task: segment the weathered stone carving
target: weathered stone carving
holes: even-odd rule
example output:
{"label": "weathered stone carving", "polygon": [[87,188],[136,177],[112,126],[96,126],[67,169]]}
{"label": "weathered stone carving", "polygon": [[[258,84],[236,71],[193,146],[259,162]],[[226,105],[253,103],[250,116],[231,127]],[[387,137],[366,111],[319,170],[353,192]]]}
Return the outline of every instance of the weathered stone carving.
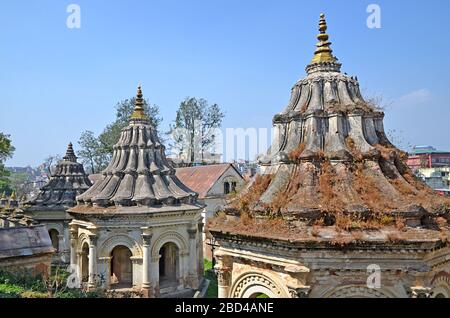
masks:
{"label": "weathered stone carving", "polygon": [[136,99],[136,108],[130,120],[130,125],[123,129],[119,140],[115,146],[111,162],[103,172],[103,178],[83,194],[77,197],[78,203],[93,204],[100,206],[107,206],[113,204],[117,206],[139,206],[172,205],[183,203],[190,204],[195,204],[197,194],[182,184],[175,175],[175,170],[169,163],[165,155],[165,147],[159,140],[155,128],[150,124],[149,120],[142,110],[143,100],[141,88],[139,87]]}
{"label": "weathered stone carving", "polygon": [[69,143],[66,154],[60,162],[56,165],[54,173],[51,176],[49,182],[40,189],[40,191],[36,197],[25,203],[31,207],[27,210],[33,211],[31,210],[41,207],[53,207],[62,206],[63,208],[67,208],[76,205],[76,196],[85,192],[92,184],[85,172],[82,164],[77,162],[77,158],[73,149],[72,143]]}
{"label": "weathered stone carving", "polygon": [[292,287],[288,286],[289,293],[292,299],[293,298],[308,298],[310,292],[310,288],[309,286],[297,287]]}

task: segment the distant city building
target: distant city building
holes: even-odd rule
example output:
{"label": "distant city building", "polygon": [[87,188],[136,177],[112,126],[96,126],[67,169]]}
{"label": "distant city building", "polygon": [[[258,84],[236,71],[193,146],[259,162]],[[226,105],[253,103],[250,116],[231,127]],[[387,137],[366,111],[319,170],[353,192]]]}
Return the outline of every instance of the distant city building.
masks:
{"label": "distant city building", "polygon": [[431,146],[415,146],[409,154],[407,162],[408,166],[413,170],[421,168],[433,168],[446,167],[450,166],[450,151],[441,151]]}
{"label": "distant city building", "polygon": [[436,190],[440,190],[443,193],[450,189],[450,151],[441,151],[431,146],[416,146],[409,154],[407,162],[408,166],[412,169],[414,173],[424,181],[427,185]]}

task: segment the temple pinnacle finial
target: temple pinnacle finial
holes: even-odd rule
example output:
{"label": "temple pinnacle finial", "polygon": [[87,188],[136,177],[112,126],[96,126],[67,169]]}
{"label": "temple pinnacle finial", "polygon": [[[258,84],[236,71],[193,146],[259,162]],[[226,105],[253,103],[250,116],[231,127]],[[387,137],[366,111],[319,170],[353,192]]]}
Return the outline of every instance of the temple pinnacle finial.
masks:
{"label": "temple pinnacle finial", "polygon": [[332,54],[332,49],[330,48],[331,42],[328,41],[329,35],[326,33],[327,29],[327,25],[324,13],[321,13],[319,23],[319,35],[316,37],[319,41],[316,46],[317,46],[314,57],[310,63],[313,64],[323,62],[336,62],[337,60]]}
{"label": "temple pinnacle finial", "polygon": [[77,158],[73,149],[73,146],[71,142],[68,145],[65,156],[62,158],[67,161],[76,162],[77,160]]}
{"label": "temple pinnacle finial", "polygon": [[144,106],[143,94],[142,93],[141,85],[139,85],[137,90],[137,94],[135,100],[135,107],[133,112],[131,116],[131,119],[147,119],[145,112],[143,105]]}
{"label": "temple pinnacle finial", "polygon": [[13,191],[10,197],[10,200],[15,201],[16,201],[17,197],[16,195],[16,191]]}

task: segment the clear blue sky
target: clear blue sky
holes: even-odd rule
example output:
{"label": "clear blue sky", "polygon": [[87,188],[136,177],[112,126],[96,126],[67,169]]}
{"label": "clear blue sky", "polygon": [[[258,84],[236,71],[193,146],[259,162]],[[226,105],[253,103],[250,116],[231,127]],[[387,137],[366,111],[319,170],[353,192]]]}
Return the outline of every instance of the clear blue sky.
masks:
{"label": "clear blue sky", "polygon": [[[97,0],[37,1],[1,1],[0,9],[0,131],[11,135],[16,149],[15,156],[6,163],[15,166],[38,165],[49,154],[63,153],[69,140],[76,144],[82,130],[91,130],[98,134],[114,117],[114,107],[117,101],[133,96],[139,82],[143,85],[144,95],[161,108],[165,128],[173,120],[179,102],[187,96],[203,97],[222,106],[226,111],[225,127],[270,127],[273,115],[283,109],[289,99],[291,86],[305,74],[304,68],[313,56],[319,13],[326,12],[334,52],[343,64],[343,71],[358,76],[362,89],[369,94],[380,93],[393,104],[386,110],[385,129],[395,129],[405,144],[430,144],[450,151],[450,71],[449,0],[414,1],[410,0],[383,1],[343,0],[338,1],[212,0],[107,1]],[[367,6],[373,2],[381,6],[382,29],[370,29],[366,26]],[[73,2],[81,6],[81,29],[66,28],[67,6]]]}

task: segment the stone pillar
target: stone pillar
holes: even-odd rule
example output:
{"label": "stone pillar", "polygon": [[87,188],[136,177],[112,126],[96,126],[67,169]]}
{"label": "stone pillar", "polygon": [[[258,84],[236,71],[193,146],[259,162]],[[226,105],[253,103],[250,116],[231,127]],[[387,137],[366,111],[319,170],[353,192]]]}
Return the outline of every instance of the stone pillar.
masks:
{"label": "stone pillar", "polygon": [[90,242],[89,247],[89,270],[88,289],[92,289],[96,288],[97,266],[97,246],[96,246],[98,238],[96,235],[89,235]]}
{"label": "stone pillar", "polygon": [[63,222],[63,233],[64,239],[63,237],[64,245],[62,250],[63,254],[63,262],[66,264],[70,264],[70,259],[71,241],[70,232],[69,223],[70,222],[67,221]]}
{"label": "stone pillar", "polygon": [[198,239],[198,249],[197,247],[198,253],[198,266],[199,264],[198,275],[200,281],[203,278],[204,274],[204,261],[203,246],[204,248],[203,241],[203,223],[199,223],[198,226],[198,234],[199,232]]}
{"label": "stone pillar", "polygon": [[98,271],[100,275],[101,276],[105,279],[102,283],[102,287],[109,289],[111,288],[111,272],[110,274],[111,261],[112,257],[107,256],[109,257],[104,257],[98,258]]}
{"label": "stone pillar", "polygon": [[158,256],[152,256],[150,259],[150,283],[151,281],[150,293],[149,297],[158,297],[159,295],[159,265],[160,255],[156,255]]}
{"label": "stone pillar", "polygon": [[65,235],[61,234],[59,235],[58,236],[58,251],[57,251],[61,257],[63,254],[64,249],[65,247],[64,236]]}
{"label": "stone pillar", "polygon": [[76,253],[77,243],[78,229],[75,227],[71,227],[70,230],[70,263],[73,267],[73,265],[77,265],[78,267],[77,258],[77,251]]}
{"label": "stone pillar", "polygon": [[146,298],[152,297],[151,287],[151,241],[152,235],[150,234],[142,234],[143,246],[143,265],[142,284],[142,288],[144,295],[144,297],[148,297]]}
{"label": "stone pillar", "polygon": [[229,296],[232,279],[232,261],[231,257],[222,255],[219,251],[216,255],[217,259],[217,263],[215,267],[217,272],[218,284],[218,298],[231,298],[231,294]]}
{"label": "stone pillar", "polygon": [[197,273],[198,268],[197,243],[197,234],[198,230],[196,224],[195,226],[188,229],[189,239],[189,262],[188,266],[189,270],[188,279],[188,284],[189,284],[191,288],[196,289],[198,288],[198,271]]}

